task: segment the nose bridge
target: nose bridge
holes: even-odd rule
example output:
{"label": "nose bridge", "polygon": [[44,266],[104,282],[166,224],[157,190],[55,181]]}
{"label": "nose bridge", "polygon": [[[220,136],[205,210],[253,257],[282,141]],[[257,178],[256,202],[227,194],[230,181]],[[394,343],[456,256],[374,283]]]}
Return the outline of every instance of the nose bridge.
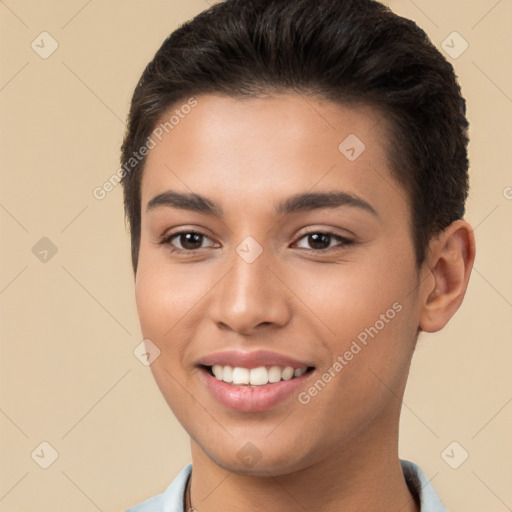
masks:
{"label": "nose bridge", "polygon": [[282,325],[288,321],[289,310],[286,296],[269,267],[272,267],[272,259],[267,251],[253,239],[247,237],[236,249],[229,261],[230,270],[226,274],[220,287],[215,295],[215,304],[212,309],[214,321],[228,326],[232,329],[241,332],[248,332],[261,324],[269,324],[273,323]]}

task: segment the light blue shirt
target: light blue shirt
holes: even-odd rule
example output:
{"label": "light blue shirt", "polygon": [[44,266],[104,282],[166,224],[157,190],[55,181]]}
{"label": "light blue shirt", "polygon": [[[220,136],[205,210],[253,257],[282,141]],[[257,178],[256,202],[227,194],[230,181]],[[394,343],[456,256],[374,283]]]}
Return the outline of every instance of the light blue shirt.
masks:
{"label": "light blue shirt", "polygon": [[[171,484],[163,493],[150,498],[126,511],[127,512],[185,512],[183,507],[185,490],[192,470],[192,465],[188,464],[177,476]],[[405,479],[412,494],[418,496],[420,501],[420,508],[421,512],[446,512],[446,510],[425,474],[417,465],[409,461],[400,460]]]}

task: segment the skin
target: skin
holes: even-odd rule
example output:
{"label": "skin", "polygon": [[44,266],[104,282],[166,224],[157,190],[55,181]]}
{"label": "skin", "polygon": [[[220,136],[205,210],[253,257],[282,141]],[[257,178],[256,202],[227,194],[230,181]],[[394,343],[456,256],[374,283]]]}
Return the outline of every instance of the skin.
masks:
{"label": "skin", "polygon": [[[148,155],[142,182],[141,246],[136,281],[136,300],[143,336],[157,345],[162,354],[150,365],[157,383],[171,409],[190,436],[193,463],[191,502],[199,512],[328,510],[418,511],[403,478],[398,457],[398,428],[401,403],[418,332],[440,330],[459,307],[465,292],[474,257],[473,231],[465,221],[456,221],[431,241],[429,255],[420,269],[416,266],[410,227],[410,208],[405,191],[392,176],[385,151],[386,125],[375,109],[342,106],[321,99],[290,93],[249,100],[218,95],[197,96],[198,104]],[[255,413],[235,412],[216,402],[198,377],[197,358],[227,348],[245,350],[268,349],[313,363],[315,369],[303,386],[306,391],[351,345],[358,334],[374,324],[397,302],[402,308],[323,389],[304,406],[294,395],[267,411]],[[296,193],[339,190],[363,198],[377,213],[356,207],[323,208],[279,215],[272,205]],[[223,219],[167,205],[147,210],[149,200],[170,189],[178,192],[202,194],[224,210]],[[348,134],[355,134],[367,147],[352,163],[337,148]],[[254,238],[264,251],[253,263],[247,263],[235,250],[248,235]],[[161,245],[160,239],[181,229],[203,233],[194,247],[178,236]],[[262,459],[248,468],[236,454],[250,441]],[[332,237],[316,247],[306,233],[332,233],[355,241],[347,245]]]}

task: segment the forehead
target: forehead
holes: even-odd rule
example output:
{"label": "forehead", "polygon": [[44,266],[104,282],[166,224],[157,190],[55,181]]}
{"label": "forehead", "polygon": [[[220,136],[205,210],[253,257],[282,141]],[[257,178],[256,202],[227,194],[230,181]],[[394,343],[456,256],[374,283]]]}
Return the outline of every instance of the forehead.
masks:
{"label": "forehead", "polygon": [[[218,199],[221,204],[237,206],[258,205],[272,197],[276,202],[286,195],[317,189],[339,189],[361,196],[371,196],[372,201],[383,202],[390,193],[404,196],[404,192],[391,175],[385,150],[387,138],[385,120],[379,111],[366,106],[348,107],[319,98],[293,93],[256,98],[242,98],[219,95],[203,95],[196,97],[197,105],[186,113],[180,112],[180,105],[174,105],[162,118],[160,126],[164,128],[160,138],[153,138],[156,144],[150,151],[146,161],[142,183],[142,210],[152,197],[168,189],[197,193]],[[174,124],[163,124],[174,114]]]}

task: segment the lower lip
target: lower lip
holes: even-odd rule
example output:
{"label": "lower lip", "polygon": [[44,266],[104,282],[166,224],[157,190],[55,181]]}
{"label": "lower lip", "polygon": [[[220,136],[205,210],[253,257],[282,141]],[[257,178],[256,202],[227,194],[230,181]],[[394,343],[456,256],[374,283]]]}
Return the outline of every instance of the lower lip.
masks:
{"label": "lower lip", "polygon": [[306,379],[310,376],[311,370],[298,377],[285,381],[280,381],[276,383],[271,383],[261,386],[249,386],[229,384],[219,380],[211,375],[207,370],[202,369],[200,372],[201,378],[205,383],[209,391],[217,401],[226,407],[239,412],[259,412],[267,410],[275,406],[297,392],[303,386]]}

